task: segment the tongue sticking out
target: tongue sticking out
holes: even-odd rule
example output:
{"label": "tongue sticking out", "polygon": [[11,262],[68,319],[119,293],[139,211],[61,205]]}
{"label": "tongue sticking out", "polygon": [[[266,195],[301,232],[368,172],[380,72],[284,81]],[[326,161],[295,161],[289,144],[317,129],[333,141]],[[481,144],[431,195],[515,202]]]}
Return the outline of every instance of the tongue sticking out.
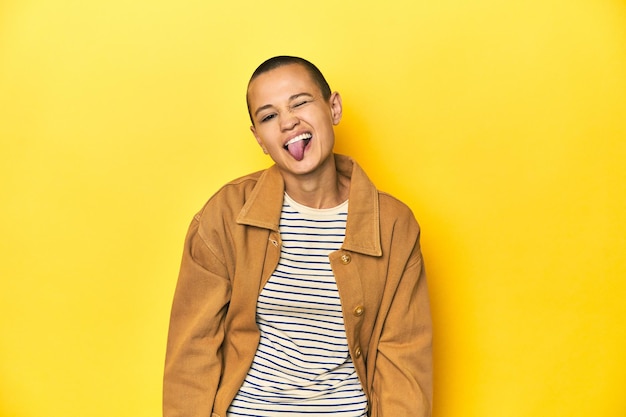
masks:
{"label": "tongue sticking out", "polygon": [[292,143],[287,146],[287,149],[292,156],[292,157],[298,161],[301,161],[304,157],[304,151],[310,140],[311,139],[306,139],[302,140],[298,140],[297,142]]}

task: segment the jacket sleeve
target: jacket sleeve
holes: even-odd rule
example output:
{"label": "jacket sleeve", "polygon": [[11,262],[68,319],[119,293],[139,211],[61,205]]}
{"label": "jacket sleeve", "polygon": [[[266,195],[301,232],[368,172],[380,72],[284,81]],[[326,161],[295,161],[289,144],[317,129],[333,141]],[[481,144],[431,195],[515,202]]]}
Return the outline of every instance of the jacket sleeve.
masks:
{"label": "jacket sleeve", "polygon": [[371,414],[380,417],[430,417],[432,413],[432,327],[428,292],[424,265],[419,244],[419,226],[415,225],[418,229],[416,241],[403,270],[397,273],[389,272],[400,277],[393,295],[379,341],[373,385],[375,396],[373,407],[378,411]]}
{"label": "jacket sleeve", "polygon": [[209,245],[206,238],[201,236],[197,215],[187,233],[181,266],[172,306],[166,356],[163,389],[163,417],[210,417],[222,369],[221,347],[224,337],[224,318],[230,297],[231,289],[226,266],[216,250]]}

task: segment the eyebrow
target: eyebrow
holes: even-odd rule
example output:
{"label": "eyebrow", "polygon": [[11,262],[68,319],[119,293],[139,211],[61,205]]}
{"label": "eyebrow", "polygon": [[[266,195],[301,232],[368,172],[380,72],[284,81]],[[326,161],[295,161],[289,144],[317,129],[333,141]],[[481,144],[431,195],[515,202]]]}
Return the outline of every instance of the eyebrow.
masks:
{"label": "eyebrow", "polygon": [[[290,96],[288,101],[292,101],[303,96],[306,96],[312,98],[314,96],[309,93],[303,92]],[[254,113],[255,117],[262,111],[273,107],[273,105],[271,104],[267,104],[258,108]]]}

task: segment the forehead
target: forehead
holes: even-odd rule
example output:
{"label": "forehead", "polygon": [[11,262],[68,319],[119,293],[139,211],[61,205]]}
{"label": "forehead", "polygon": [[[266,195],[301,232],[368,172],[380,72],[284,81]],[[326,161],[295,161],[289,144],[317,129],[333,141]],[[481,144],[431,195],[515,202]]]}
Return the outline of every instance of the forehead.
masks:
{"label": "forehead", "polygon": [[248,89],[248,96],[252,109],[257,105],[262,105],[286,99],[295,94],[306,93],[313,95],[317,95],[321,94],[321,90],[315,82],[306,68],[299,64],[289,64],[271,70],[260,75],[250,82]]}

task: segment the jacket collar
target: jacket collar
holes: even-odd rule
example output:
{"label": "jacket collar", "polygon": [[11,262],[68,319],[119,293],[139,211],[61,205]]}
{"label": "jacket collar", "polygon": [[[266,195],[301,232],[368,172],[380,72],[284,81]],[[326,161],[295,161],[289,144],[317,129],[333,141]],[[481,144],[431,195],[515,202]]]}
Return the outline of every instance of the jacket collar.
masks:
{"label": "jacket collar", "polygon": [[[350,178],[349,206],[346,229],[346,234],[342,248],[350,251],[357,252],[372,256],[381,256],[380,227],[378,191],[362,169],[355,161],[348,157],[335,154],[336,167],[338,172]],[[250,195],[237,218],[236,223],[269,229],[278,232],[284,192],[284,182],[278,168],[274,165],[262,173]]]}

